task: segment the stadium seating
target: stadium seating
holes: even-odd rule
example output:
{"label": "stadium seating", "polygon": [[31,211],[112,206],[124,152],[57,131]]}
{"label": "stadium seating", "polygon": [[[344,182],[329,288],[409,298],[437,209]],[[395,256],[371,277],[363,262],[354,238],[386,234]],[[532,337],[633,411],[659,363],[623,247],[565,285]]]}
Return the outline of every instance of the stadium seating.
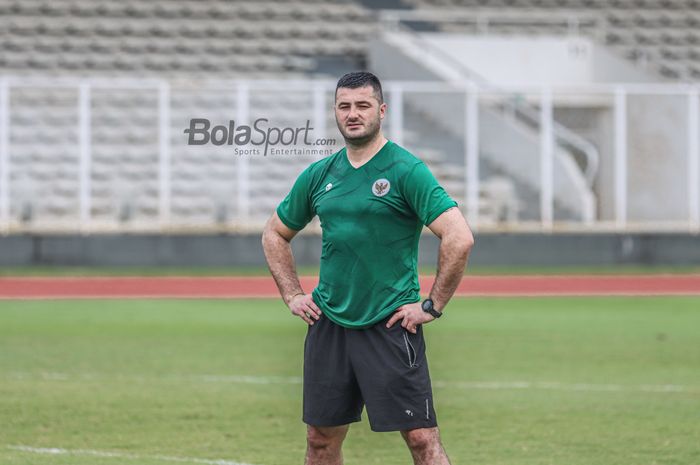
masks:
{"label": "stadium seating", "polygon": [[[192,117],[205,117],[221,124],[237,117],[238,99],[235,87],[223,92],[203,84],[212,80],[307,79],[311,77],[336,77],[335,69],[323,69],[323,58],[340,58],[355,68],[364,66],[368,41],[380,28],[374,11],[357,3],[289,0],[264,1],[184,0],[118,1],[70,0],[10,0],[0,3],[0,73],[15,76],[72,76],[149,79],[166,79],[171,82],[170,155],[170,208],[173,225],[248,224],[261,224],[289,188],[295,177],[315,156],[289,156],[282,164],[277,157],[235,157],[230,147],[187,147],[183,131]],[[473,18],[439,25],[442,30],[483,34],[484,22],[477,15],[488,17],[488,32],[502,34],[568,34],[573,32],[589,35],[606,44],[621,55],[670,79],[694,80],[700,78],[700,1],[642,0],[401,0],[406,7],[473,14]],[[12,216],[16,221],[37,225],[74,224],[78,210],[80,149],[78,87],[43,87],[39,85],[11,89],[10,147]],[[121,89],[114,87],[91,89],[91,218],[97,225],[154,224],[159,214],[158,89]],[[403,142],[421,156],[463,208],[464,188],[463,142],[438,135],[439,128],[407,102],[405,108]],[[487,223],[537,218],[537,195],[505,177],[482,159],[481,218]],[[312,88],[304,91],[280,89],[251,92],[249,121],[264,116],[277,126],[295,126],[314,118]],[[249,202],[240,202],[239,172],[247,170],[249,181]],[[331,111],[326,112],[327,136],[339,139]],[[393,135],[387,120],[387,133]]]}
{"label": "stadium seating", "polygon": [[[700,2],[693,0],[622,0],[612,1],[590,0],[577,1],[569,0],[404,0],[405,3],[419,10],[457,11],[464,20],[440,24],[439,29],[454,32],[509,34],[544,34],[565,35],[573,32],[590,36],[609,47],[620,55],[665,78],[676,80],[696,80],[700,75]],[[471,21],[464,16],[472,15]]]}
{"label": "stadium seating", "polygon": [[227,77],[252,73],[309,72],[314,66],[313,55],[336,54],[361,55],[366,44],[365,39],[376,26],[366,9],[354,4],[292,1],[278,2],[177,1],[157,0],[147,2],[127,1],[120,2],[81,0],[14,0],[0,4],[0,17],[3,23],[2,46],[7,53],[0,57],[0,68],[7,72],[44,71],[54,74],[81,73],[112,76],[120,74],[193,77],[192,75]]}
{"label": "stadium seating", "polygon": [[[115,225],[118,219],[147,223],[158,217],[158,178],[159,164],[157,94],[153,89],[94,89],[92,93],[91,118],[91,166],[92,220],[94,224]],[[26,219],[40,226],[74,219],[78,206],[79,149],[77,93],[76,89],[34,88],[19,87],[12,90],[12,114],[10,124],[11,160],[11,199],[23,199],[27,190],[33,194],[23,202],[12,201],[12,217],[19,218],[26,202],[31,202],[32,216]],[[232,146],[188,146],[184,131],[192,117],[207,117],[216,125],[236,118],[236,94],[173,88],[171,104],[171,212],[174,225],[206,225],[223,216],[230,221],[237,216],[237,172],[242,159],[234,155]],[[249,221],[261,223],[287,191],[293,178],[314,158],[290,156],[281,164],[278,157],[246,156],[251,180]],[[304,108],[313,109],[310,93],[257,92],[252,94],[250,120],[265,116],[276,126],[298,126]],[[332,128],[330,119],[326,124]]]}

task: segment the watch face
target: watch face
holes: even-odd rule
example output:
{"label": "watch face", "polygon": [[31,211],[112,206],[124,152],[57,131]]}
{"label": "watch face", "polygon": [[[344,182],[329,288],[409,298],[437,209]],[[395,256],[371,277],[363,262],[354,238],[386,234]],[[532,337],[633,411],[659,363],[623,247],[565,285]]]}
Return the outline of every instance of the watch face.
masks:
{"label": "watch face", "polygon": [[428,299],[426,299],[422,304],[422,309],[427,312],[428,311],[429,311],[433,308],[433,304],[432,300]]}

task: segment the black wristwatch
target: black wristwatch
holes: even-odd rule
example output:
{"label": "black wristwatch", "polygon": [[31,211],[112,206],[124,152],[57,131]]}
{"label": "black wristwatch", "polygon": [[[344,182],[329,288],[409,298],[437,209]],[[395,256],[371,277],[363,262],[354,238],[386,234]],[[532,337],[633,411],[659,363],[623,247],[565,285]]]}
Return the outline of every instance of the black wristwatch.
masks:
{"label": "black wristwatch", "polygon": [[423,311],[430,314],[437,319],[441,317],[442,313],[434,309],[434,305],[432,300],[429,298],[425,300],[424,300],[421,305]]}

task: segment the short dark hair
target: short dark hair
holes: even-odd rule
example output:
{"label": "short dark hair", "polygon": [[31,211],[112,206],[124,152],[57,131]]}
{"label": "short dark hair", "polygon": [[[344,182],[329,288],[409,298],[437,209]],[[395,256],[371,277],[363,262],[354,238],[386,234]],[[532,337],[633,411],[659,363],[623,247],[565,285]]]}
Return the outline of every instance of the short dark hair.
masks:
{"label": "short dark hair", "polygon": [[367,86],[371,86],[375,95],[381,105],[383,102],[383,96],[382,87],[379,79],[372,73],[364,71],[358,72],[351,72],[344,75],[338,81],[336,88],[336,96],[338,88],[349,88],[353,89]]}

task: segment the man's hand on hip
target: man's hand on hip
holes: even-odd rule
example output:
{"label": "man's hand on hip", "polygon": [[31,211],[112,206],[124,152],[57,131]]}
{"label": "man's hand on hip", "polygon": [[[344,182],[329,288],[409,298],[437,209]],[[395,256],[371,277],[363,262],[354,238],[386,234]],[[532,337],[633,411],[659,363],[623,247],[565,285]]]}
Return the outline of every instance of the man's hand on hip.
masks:
{"label": "man's hand on hip", "polygon": [[312,319],[318,320],[322,312],[313,300],[311,294],[297,294],[290,299],[288,306],[292,314],[301,317],[308,325],[313,325],[314,323]]}
{"label": "man's hand on hip", "polygon": [[389,328],[399,320],[402,320],[401,325],[409,331],[415,334],[417,331],[417,325],[418,325],[432,321],[436,318],[422,310],[421,303],[417,301],[417,303],[406,304],[401,306],[396,309],[394,314],[387,323],[386,327]]}

